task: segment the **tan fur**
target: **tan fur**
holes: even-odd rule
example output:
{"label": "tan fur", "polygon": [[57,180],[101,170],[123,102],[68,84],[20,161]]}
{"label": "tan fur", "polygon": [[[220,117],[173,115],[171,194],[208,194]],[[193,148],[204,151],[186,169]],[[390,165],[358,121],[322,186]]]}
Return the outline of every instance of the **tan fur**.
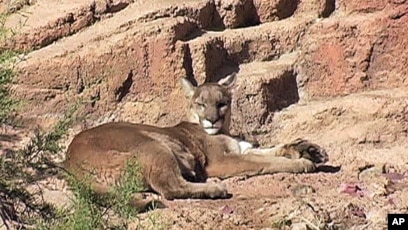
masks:
{"label": "tan fur", "polygon": [[[69,146],[64,167],[78,177],[91,177],[93,190],[102,194],[108,192],[111,187],[117,184],[128,160],[136,159],[141,167],[146,189],[155,191],[167,199],[186,198],[226,198],[230,196],[225,186],[220,183],[206,182],[208,177],[217,177],[222,179],[234,176],[250,176],[283,172],[299,173],[306,172],[311,172],[315,170],[315,164],[327,161],[327,154],[318,146],[303,140],[297,140],[291,143],[280,145],[274,148],[260,150],[252,149],[241,155],[239,141],[225,134],[209,135],[199,124],[184,122],[172,127],[162,128],[147,125],[119,122],[104,124],[80,133],[75,137]],[[208,93],[202,95],[200,103],[205,103],[212,106],[219,104],[230,106],[231,97],[228,89],[219,84],[207,83],[204,88]],[[218,119],[228,115],[218,113]],[[197,96],[199,87],[192,92]],[[217,120],[213,116],[212,120]]]}
{"label": "tan fur", "polygon": [[[195,88],[186,78],[181,79],[181,84],[186,96],[188,103],[187,119],[191,122],[199,124],[211,135],[218,134],[224,134],[229,135],[229,129],[231,117],[231,91],[236,81],[236,75],[235,73],[222,79],[217,83],[206,83]],[[211,130],[212,127],[216,127],[215,130]]]}

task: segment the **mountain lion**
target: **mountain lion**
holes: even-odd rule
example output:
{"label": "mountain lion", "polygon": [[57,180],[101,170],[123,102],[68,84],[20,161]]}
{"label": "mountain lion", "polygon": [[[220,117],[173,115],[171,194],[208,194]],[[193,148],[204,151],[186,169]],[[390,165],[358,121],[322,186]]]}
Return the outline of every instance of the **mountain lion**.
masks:
{"label": "mountain lion", "polygon": [[230,90],[234,84],[236,76],[232,75],[225,78],[216,83],[208,83],[195,87],[186,79],[180,80],[190,102],[188,115],[190,122],[182,122],[174,126],[161,128],[155,126],[122,122],[114,122],[101,125],[81,132],[75,136],[68,148],[66,161],[64,163],[64,168],[79,178],[91,177],[91,186],[97,193],[102,194],[109,192],[113,185],[117,185],[128,161],[136,159],[140,166],[144,184],[148,190],[156,192],[167,199],[200,198],[226,198],[231,197],[223,183],[208,182],[206,178],[215,177],[222,179],[235,176],[250,176],[283,172],[298,173],[313,172],[316,168],[315,164],[327,162],[328,158],[324,150],[317,145],[300,139],[268,149],[258,149],[250,147],[243,149],[237,140],[228,135],[228,129],[230,117],[231,94]]}

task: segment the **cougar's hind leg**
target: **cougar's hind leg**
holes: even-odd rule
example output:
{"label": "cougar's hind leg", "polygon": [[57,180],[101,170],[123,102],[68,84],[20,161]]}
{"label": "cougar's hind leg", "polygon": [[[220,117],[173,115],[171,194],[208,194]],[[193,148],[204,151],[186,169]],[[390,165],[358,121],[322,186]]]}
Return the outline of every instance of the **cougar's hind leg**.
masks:
{"label": "cougar's hind leg", "polygon": [[162,208],[166,208],[166,206],[161,200],[150,197],[145,197],[145,195],[140,193],[139,193],[133,195],[129,203],[130,205],[138,210],[138,212],[145,212],[153,209]]}
{"label": "cougar's hind leg", "polygon": [[147,180],[152,189],[168,199],[204,198],[210,198],[214,199],[219,198],[229,198],[230,196],[227,191],[225,185],[218,183],[212,183],[208,182],[204,183],[193,183],[186,180],[182,176],[181,171],[175,156],[170,153],[168,154],[161,154],[160,161],[161,164],[150,167],[148,175]]}

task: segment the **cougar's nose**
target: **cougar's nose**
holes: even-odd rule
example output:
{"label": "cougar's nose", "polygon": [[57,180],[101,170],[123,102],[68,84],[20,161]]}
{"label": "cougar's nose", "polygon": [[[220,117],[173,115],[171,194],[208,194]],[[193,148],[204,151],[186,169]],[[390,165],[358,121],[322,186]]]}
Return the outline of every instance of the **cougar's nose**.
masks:
{"label": "cougar's nose", "polygon": [[219,116],[218,115],[216,116],[211,116],[206,119],[211,122],[213,124],[214,124],[219,120]]}
{"label": "cougar's nose", "polygon": [[214,106],[214,108],[210,107],[207,111],[205,115],[206,115],[205,118],[210,122],[213,124],[215,124],[220,118],[218,111]]}

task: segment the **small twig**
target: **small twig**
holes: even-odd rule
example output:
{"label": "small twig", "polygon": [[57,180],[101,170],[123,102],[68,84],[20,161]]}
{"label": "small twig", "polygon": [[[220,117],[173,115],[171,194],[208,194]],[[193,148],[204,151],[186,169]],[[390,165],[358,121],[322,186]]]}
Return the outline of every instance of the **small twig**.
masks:
{"label": "small twig", "polygon": [[303,217],[300,217],[301,220],[305,222],[314,229],[316,230],[320,230],[320,228],[314,224],[309,220]]}
{"label": "small twig", "polygon": [[368,223],[361,228],[361,230],[367,229],[372,223],[371,221],[370,223]]}
{"label": "small twig", "polygon": [[4,225],[0,226],[0,227],[5,226],[7,230],[11,229],[10,228],[7,223],[7,221],[5,217],[6,214],[7,216],[7,213],[3,213],[5,212],[1,209],[0,210],[0,216],[2,220],[3,224]]}

